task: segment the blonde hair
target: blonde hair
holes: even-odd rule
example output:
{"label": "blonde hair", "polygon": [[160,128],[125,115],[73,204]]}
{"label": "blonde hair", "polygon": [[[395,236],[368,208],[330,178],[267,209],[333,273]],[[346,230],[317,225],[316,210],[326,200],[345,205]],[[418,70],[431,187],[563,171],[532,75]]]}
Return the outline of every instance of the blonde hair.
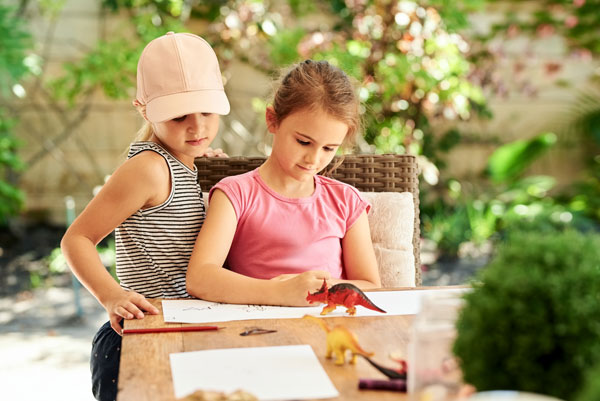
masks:
{"label": "blonde hair", "polygon": [[346,73],[325,61],[306,60],[291,67],[280,80],[274,93],[272,104],[278,124],[294,112],[319,108],[331,116],[347,124],[349,128],[342,146],[345,149],[350,149],[355,145],[357,135],[361,128],[361,121],[359,111],[360,103],[354,87]]}
{"label": "blonde hair", "polygon": [[134,142],[138,142],[149,141],[153,134],[154,134],[154,130],[151,123],[149,121],[145,121],[141,128],[138,131],[134,140]]}
{"label": "blonde hair", "polygon": [[146,119],[146,106],[140,104],[135,106],[140,114],[144,117],[144,123],[138,131],[134,140],[134,142],[141,142],[150,140],[150,139],[154,133],[154,130],[151,123]]}

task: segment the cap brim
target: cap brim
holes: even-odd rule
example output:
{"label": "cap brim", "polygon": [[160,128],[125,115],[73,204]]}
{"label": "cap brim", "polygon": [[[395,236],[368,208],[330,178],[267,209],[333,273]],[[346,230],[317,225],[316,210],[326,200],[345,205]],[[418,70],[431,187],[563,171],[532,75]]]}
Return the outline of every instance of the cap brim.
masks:
{"label": "cap brim", "polygon": [[153,99],[146,104],[146,116],[149,121],[155,123],[162,122],[188,114],[199,113],[214,113],[222,115],[228,114],[230,110],[230,105],[224,91],[216,89],[212,90],[192,91],[163,96]]}

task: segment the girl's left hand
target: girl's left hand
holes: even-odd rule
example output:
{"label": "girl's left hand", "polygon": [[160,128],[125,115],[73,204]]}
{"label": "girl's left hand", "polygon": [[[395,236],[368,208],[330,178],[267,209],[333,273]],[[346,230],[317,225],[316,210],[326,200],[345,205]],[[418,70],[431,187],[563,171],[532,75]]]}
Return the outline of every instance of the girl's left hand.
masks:
{"label": "girl's left hand", "polygon": [[203,157],[212,157],[227,158],[229,157],[226,153],[225,154],[221,148],[219,148],[213,149],[209,147],[204,151]]}

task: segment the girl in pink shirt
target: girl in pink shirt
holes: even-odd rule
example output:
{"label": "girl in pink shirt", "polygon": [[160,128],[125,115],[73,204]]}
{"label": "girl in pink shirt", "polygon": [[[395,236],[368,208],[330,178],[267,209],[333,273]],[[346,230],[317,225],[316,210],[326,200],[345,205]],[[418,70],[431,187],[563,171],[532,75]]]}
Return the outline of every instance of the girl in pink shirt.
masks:
{"label": "girl in pink shirt", "polygon": [[273,136],[272,153],[262,166],[248,173],[223,179],[211,191],[208,213],[195,245],[187,270],[187,290],[189,294],[206,300],[232,303],[307,306],[306,295],[319,289],[325,278],[329,286],[341,282],[350,282],[363,289],[380,287],[380,279],[371,239],[367,217],[370,205],[362,199],[354,187],[317,174],[331,162],[339,147],[351,147],[360,128],[359,101],[347,75],[325,61],[306,60],[292,68],[282,79],[274,97],[273,105],[266,109],[267,128]]}

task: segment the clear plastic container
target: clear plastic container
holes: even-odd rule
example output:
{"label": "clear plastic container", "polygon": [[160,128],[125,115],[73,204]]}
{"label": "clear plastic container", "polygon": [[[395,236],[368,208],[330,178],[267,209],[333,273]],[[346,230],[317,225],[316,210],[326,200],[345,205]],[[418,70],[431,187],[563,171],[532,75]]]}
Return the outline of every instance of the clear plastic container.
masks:
{"label": "clear plastic container", "polygon": [[463,383],[460,368],[452,352],[452,348],[456,335],[455,323],[459,311],[463,304],[461,294],[449,293],[432,294],[424,295],[421,306],[421,310],[416,316],[411,331],[408,349],[408,393],[411,401],[449,401],[458,399]]}

